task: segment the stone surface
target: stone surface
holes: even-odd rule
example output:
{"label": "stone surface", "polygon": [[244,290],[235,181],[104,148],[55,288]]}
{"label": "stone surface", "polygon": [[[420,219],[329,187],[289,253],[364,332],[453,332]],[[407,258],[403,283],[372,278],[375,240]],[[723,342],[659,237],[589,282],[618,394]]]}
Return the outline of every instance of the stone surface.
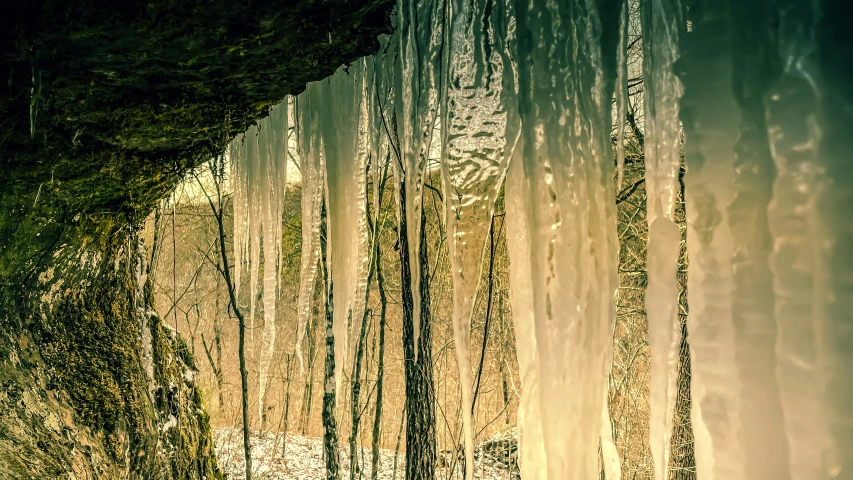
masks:
{"label": "stone surface", "polygon": [[[390,0],[265,1],[184,0],[137,2],[14,0],[5,4],[0,26],[0,242],[0,410],[0,478],[219,478],[203,401],[193,383],[193,364],[177,336],[150,310],[135,235],[138,224],[192,166],[222,151],[227,143],[281,99],[378,47],[377,36],[389,30]],[[150,339],[152,358],[149,375],[141,357],[143,339]]]}

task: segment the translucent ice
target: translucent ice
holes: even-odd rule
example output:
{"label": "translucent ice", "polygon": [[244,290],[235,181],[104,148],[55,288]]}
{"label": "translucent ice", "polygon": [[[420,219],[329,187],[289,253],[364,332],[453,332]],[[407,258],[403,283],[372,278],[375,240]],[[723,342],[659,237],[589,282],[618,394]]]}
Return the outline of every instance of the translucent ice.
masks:
{"label": "translucent ice", "polygon": [[450,0],[446,46],[448,67],[442,82],[444,104],[442,110],[443,149],[441,162],[449,254],[453,286],[453,326],[460,378],[466,459],[466,472],[473,472],[472,377],[470,345],[471,317],[482,268],[482,258],[496,199],[505,175],[507,166],[518,138],[520,124],[517,109],[514,24],[510,23],[514,16],[514,2],[483,3],[466,0]]}
{"label": "translucent ice", "polygon": [[[615,227],[614,166],[609,139],[612,88],[615,72],[615,50],[619,11],[600,10],[597,4],[558,4],[554,1],[517,4],[519,51],[519,110],[522,122],[522,153],[507,179],[508,237],[518,248],[509,247],[519,362],[525,382],[522,403],[522,448],[533,448],[521,454],[525,478],[587,479],[599,476],[598,447],[602,429],[603,394],[609,367],[615,307],[617,238]],[[614,45],[613,52],[604,52],[602,45]]]}

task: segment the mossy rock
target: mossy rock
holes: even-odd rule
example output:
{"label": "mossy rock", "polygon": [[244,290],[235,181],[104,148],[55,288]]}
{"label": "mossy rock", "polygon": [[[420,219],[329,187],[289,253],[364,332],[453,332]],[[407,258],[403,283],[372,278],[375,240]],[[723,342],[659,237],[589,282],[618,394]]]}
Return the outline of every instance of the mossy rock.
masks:
{"label": "mossy rock", "polygon": [[189,169],[223,150],[230,141],[289,94],[299,93],[307,82],[322,79],[340,66],[378,49],[378,36],[389,31],[392,0],[259,1],[171,0],[160,2],[108,2],[104,0],[6,1],[0,25],[0,232],[0,406],[0,478],[219,479],[203,398],[193,380],[194,364],[182,340],[151,309],[150,293],[140,288],[137,228],[159,199],[167,195]]}

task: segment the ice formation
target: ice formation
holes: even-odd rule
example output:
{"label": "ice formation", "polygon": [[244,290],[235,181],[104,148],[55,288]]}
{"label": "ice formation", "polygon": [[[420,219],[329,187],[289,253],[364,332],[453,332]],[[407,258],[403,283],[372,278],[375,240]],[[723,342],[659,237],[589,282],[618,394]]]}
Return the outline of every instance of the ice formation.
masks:
{"label": "ice formation", "polygon": [[629,73],[628,64],[628,39],[630,15],[630,5],[628,0],[622,0],[621,5],[619,32],[619,40],[617,54],[617,81],[615,93],[615,116],[617,129],[616,144],[617,168],[617,188],[621,189],[624,175],[625,151],[624,141],[625,137],[626,118],[629,98],[628,85],[628,77]]}
{"label": "ice formation", "polygon": [[757,226],[741,225],[734,229],[729,227],[740,218],[752,220],[747,209],[753,209],[752,200],[742,197],[735,204],[735,145],[737,141],[739,117],[733,90],[728,80],[732,72],[731,51],[727,36],[730,31],[724,9],[705,10],[703,17],[693,17],[693,32],[684,37],[683,47],[693,55],[706,57],[700,64],[692,56],[681,60],[687,72],[681,75],[685,90],[681,105],[686,140],[684,145],[686,173],[684,178],[688,229],[689,283],[688,287],[690,312],[688,323],[691,358],[691,379],[692,421],[698,478],[709,479],[744,478],[745,451],[741,442],[741,390],[736,362],[735,304],[755,298],[754,286],[742,282],[736,287],[733,266],[735,252],[752,253],[744,233]]}
{"label": "ice formation", "polygon": [[316,123],[311,132],[306,125],[301,128],[308,137],[318,137],[312,142],[320,147],[320,154],[324,160],[326,186],[325,191],[329,238],[328,243],[329,273],[337,293],[335,297],[333,329],[335,338],[335,377],[336,389],[340,389],[347,353],[349,325],[351,321],[360,323],[364,308],[364,293],[368,264],[368,236],[365,212],[367,164],[369,145],[367,130],[368,120],[367,76],[373,60],[362,59],[345,69],[341,69],[327,79],[309,84],[299,99],[308,99],[300,107],[307,111],[302,114],[316,116]]}
{"label": "ice formation", "polygon": [[518,4],[519,111],[522,123],[522,151],[507,180],[508,237],[512,240],[509,250],[518,351],[526,389],[523,401],[522,448],[534,447],[532,455],[522,454],[524,478],[585,479],[598,477],[598,448],[602,425],[603,394],[611,357],[611,342],[615,308],[617,242],[615,229],[614,168],[609,141],[611,100],[615,61],[615,51],[603,51],[602,45],[617,43],[606,36],[618,33],[618,14],[588,4],[585,9],[545,2]]}
{"label": "ice formation", "polygon": [[301,217],[302,221],[302,237],[301,260],[297,314],[297,333],[295,347],[295,352],[300,364],[300,369],[304,372],[304,363],[301,347],[311,313],[311,307],[319,259],[321,208],[325,193],[325,169],[319,134],[319,123],[318,112],[313,108],[311,95],[304,93],[295,100],[297,145],[302,181]]}
{"label": "ice formation", "polygon": [[467,472],[473,472],[473,451],[474,447],[472,409],[473,383],[470,348],[471,317],[482,268],[482,258],[496,199],[500,190],[512,152],[516,145],[520,127],[517,107],[514,26],[510,24],[514,7],[514,1],[488,3],[465,0],[449,0],[446,47],[447,66],[443,80],[443,100],[441,125],[443,150],[441,160],[449,254],[453,286],[453,326],[460,377]]}
{"label": "ice formation", "polygon": [[681,95],[681,85],[672,68],[678,56],[679,41],[687,27],[679,0],[644,0],[641,4],[641,22],[643,34],[643,51],[645,143],[645,172],[647,199],[647,219],[649,227],[647,250],[648,283],[646,297],[649,345],[651,353],[650,416],[650,447],[654,462],[656,478],[667,478],[673,415],[675,408],[679,340],[677,266],[681,236],[679,228],[674,221],[675,204],[679,186],[680,154],[680,131],[678,119],[678,102]]}
{"label": "ice formation", "polygon": [[835,10],[828,2],[812,3],[788,0],[779,2],[776,19],[778,27],[772,53],[778,54],[778,76],[766,95],[765,112],[767,138],[776,173],[768,215],[773,249],[770,259],[775,298],[777,372],[792,479],[850,478],[853,473],[853,380],[850,373],[853,366],[853,236],[850,209],[853,204],[853,172],[850,167],[853,111],[853,93],[850,88],[851,35],[849,11],[839,4]]}
{"label": "ice formation", "polygon": [[[598,477],[599,444],[608,480],[621,477],[606,400],[617,282],[614,176],[621,183],[627,103],[627,33],[629,17],[626,2],[453,0],[432,2],[398,1],[397,52],[372,66],[368,59],[311,86],[298,100],[303,189],[303,254],[299,312],[299,340],[304,333],[316,270],[319,209],[325,195],[329,206],[330,270],[342,304],[335,309],[336,344],[345,349],[347,317],[360,322],[367,234],[363,222],[367,157],[375,167],[389,155],[406,190],[406,214],[415,301],[415,336],[419,335],[419,236],[423,182],[436,118],[441,111],[442,167],[454,292],[454,327],[465,407],[471,402],[470,320],[490,217],[505,171],[507,236],[517,353],[523,388],[518,415],[522,477],[578,480]],[[642,101],[649,231],[647,307],[651,361],[650,440],[656,478],[667,478],[679,344],[677,265],[682,235],[674,219],[683,152],[688,236],[692,418],[698,479],[846,479],[853,470],[852,387],[851,267],[853,184],[849,167],[853,98],[844,74],[851,52],[835,44],[850,38],[825,2],[782,0],[778,3],[641,0],[644,84]],[[239,255],[256,268],[253,225],[234,226]],[[464,407],[467,468],[470,473],[471,417]],[[262,207],[235,195],[235,214]],[[394,115],[401,145],[386,144]],[[613,114],[618,115],[614,157],[610,139]],[[248,148],[232,155],[253,155]]]}
{"label": "ice formation", "polygon": [[264,312],[264,327],[260,354],[258,404],[259,418],[263,418],[265,395],[270,364],[273,355],[276,332],[276,301],[279,288],[282,229],[282,219],[286,182],[288,115],[287,100],[272,109],[269,116],[258,121],[258,125],[250,128],[244,138],[236,138],[231,145],[231,174],[234,208],[235,282],[238,289],[241,282],[242,266],[247,263],[249,269],[250,303],[250,333],[253,329],[258,278],[261,265],[261,251],[263,247],[263,276],[262,301]]}
{"label": "ice formation", "polygon": [[429,152],[439,105],[440,71],[443,37],[444,1],[397,0],[397,19],[398,57],[394,63],[395,110],[398,121],[401,162],[395,162],[397,173],[405,183],[406,221],[410,264],[413,304],[414,346],[417,355],[419,342],[421,309],[420,272],[420,238],[423,186]]}

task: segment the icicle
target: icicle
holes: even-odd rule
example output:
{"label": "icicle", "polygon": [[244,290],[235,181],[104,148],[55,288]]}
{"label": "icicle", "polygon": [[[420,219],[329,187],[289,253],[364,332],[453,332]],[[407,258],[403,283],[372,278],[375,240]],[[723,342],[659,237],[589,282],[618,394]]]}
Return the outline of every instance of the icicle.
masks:
{"label": "icicle", "polygon": [[356,182],[355,205],[355,212],[357,224],[355,270],[354,276],[355,286],[351,303],[352,331],[356,332],[360,331],[366,307],[367,280],[370,266],[370,235],[367,222],[367,166],[374,149],[373,144],[379,131],[371,131],[373,118],[370,111],[372,105],[376,103],[374,86],[372,81],[374,64],[373,57],[365,57],[349,70],[355,78],[357,91],[357,135],[355,156],[353,160],[355,172],[353,178]]}
{"label": "icicle", "polygon": [[242,281],[242,267],[246,257],[249,218],[248,207],[248,192],[245,153],[245,135],[234,139],[229,146],[229,159],[231,171],[230,177],[233,205],[233,218],[234,224],[233,228],[234,242],[234,284],[236,296],[239,298],[240,289]]}
{"label": "icicle", "polygon": [[[730,81],[732,71],[730,34],[725,7],[709,3],[702,16],[694,15],[692,32],[685,35],[682,41],[686,54],[680,62],[685,91],[681,104],[685,133],[685,185],[688,232],[687,243],[690,261],[688,295],[690,310],[688,324],[691,358],[691,402],[697,477],[705,479],[744,479],[744,451],[741,442],[741,394],[735,348],[734,303],[752,297],[749,285],[734,286],[733,257],[743,244],[736,246],[729,224],[729,207],[734,199],[733,182],[735,178],[734,162],[739,118]],[[751,224],[739,226],[745,231],[757,228]]]}
{"label": "icicle", "polygon": [[649,228],[647,253],[648,284],[646,298],[651,366],[650,405],[650,446],[655,467],[655,478],[667,478],[673,415],[677,391],[676,382],[680,333],[678,321],[678,289],[676,275],[681,236],[678,226],[673,222],[680,165],[678,109],[678,101],[681,95],[681,86],[672,69],[673,62],[677,59],[679,38],[686,26],[678,0],[644,0],[641,4],[641,21],[643,33],[643,51],[646,188],[647,194],[647,217]]}
{"label": "icicle", "polygon": [[[349,324],[353,314],[362,312],[366,271],[368,235],[365,214],[366,193],[365,188],[368,145],[366,138],[367,107],[364,92],[366,60],[361,60],[345,70],[340,70],[328,79],[310,84],[303,95],[310,98],[307,108],[313,109],[317,117],[316,130],[307,135],[319,135],[325,164],[327,186],[326,195],[328,210],[328,266],[336,294],[334,309],[335,362],[335,377],[336,389],[340,389],[347,352]],[[362,300],[356,300],[360,291]]]}
{"label": "icicle", "polygon": [[260,197],[264,261],[263,288],[264,326],[259,366],[259,388],[258,399],[259,417],[263,425],[265,397],[270,364],[273,356],[276,334],[276,301],[280,280],[279,260],[281,255],[283,202],[286,189],[286,169],[287,161],[286,152],[282,146],[287,134],[287,120],[288,116],[287,99],[272,110],[270,116],[259,121],[259,134],[260,182],[257,193]]}
{"label": "icicle", "polygon": [[461,387],[466,466],[466,472],[473,472],[474,449],[472,408],[473,386],[470,346],[471,317],[482,268],[483,254],[496,199],[502,184],[508,163],[518,138],[520,124],[517,109],[514,24],[510,25],[515,2],[496,2],[488,7],[483,2],[468,0],[450,0],[446,55],[448,68],[442,82],[445,103],[442,108],[442,173],[449,256],[453,285],[453,326]]}
{"label": "icicle", "polygon": [[625,152],[624,146],[628,98],[628,60],[627,56],[629,24],[630,17],[628,0],[621,0],[621,4],[619,44],[617,55],[617,62],[616,111],[617,137],[616,141],[617,159],[617,188],[621,190],[624,174]]}
{"label": "icicle", "polygon": [[[618,12],[600,12],[596,3],[565,6],[545,2],[518,3],[520,109],[522,122],[523,164],[511,170],[507,183],[507,206],[515,212],[508,226],[508,236],[518,248],[509,247],[513,286],[513,301],[520,365],[525,379],[539,380],[538,387],[525,384],[538,398],[522,399],[523,435],[535,431],[531,421],[539,420],[545,460],[531,465],[540,451],[522,454],[524,477],[575,480],[595,478],[599,475],[598,448],[602,427],[602,412],[615,316],[616,266],[617,250],[612,151],[610,144],[612,84],[610,62],[615,66],[615,51],[603,56],[601,44],[617,45],[602,35],[617,33]],[[604,17],[614,24],[601,24]],[[529,248],[520,247],[528,240]]]}
{"label": "icicle", "polygon": [[519,436],[519,462],[521,478],[548,479],[540,400],[540,367],[537,346],[533,300],[534,296],[531,263],[530,221],[526,182],[522,153],[523,147],[519,145],[509,168],[505,186],[507,238],[507,247],[510,263],[510,296],[516,343],[516,352],[522,389],[517,416]]}
{"label": "icicle", "polygon": [[398,0],[397,5],[399,48],[399,57],[396,62],[395,97],[399,125],[400,151],[404,172],[397,172],[404,177],[406,192],[406,217],[413,302],[414,345],[417,356],[420,331],[421,300],[420,283],[420,234],[423,186],[427,166],[427,160],[434,128],[434,124],[439,107],[439,71],[443,34],[444,1]]}
{"label": "icicle", "polygon": [[320,224],[321,207],[324,193],[324,179],[325,169],[320,149],[319,125],[317,113],[312,104],[312,97],[304,92],[296,100],[297,112],[297,139],[302,178],[302,242],[296,343],[295,352],[300,364],[300,371],[304,373],[304,363],[301,347],[305,335],[313,298],[314,285],[318,269]]}
{"label": "icicle", "polygon": [[774,277],[775,311],[778,328],[777,341],[778,375],[792,478],[798,480],[853,477],[853,380],[850,373],[853,368],[853,327],[853,255],[853,225],[850,220],[850,209],[853,204],[853,175],[850,168],[853,132],[853,101],[849,81],[851,62],[849,16],[840,5],[831,10],[830,3],[785,0],[772,4],[779,9],[772,13],[775,40],[782,73],[765,98],[765,114],[770,149],[777,173],[768,214],[773,247],[771,266]]}

